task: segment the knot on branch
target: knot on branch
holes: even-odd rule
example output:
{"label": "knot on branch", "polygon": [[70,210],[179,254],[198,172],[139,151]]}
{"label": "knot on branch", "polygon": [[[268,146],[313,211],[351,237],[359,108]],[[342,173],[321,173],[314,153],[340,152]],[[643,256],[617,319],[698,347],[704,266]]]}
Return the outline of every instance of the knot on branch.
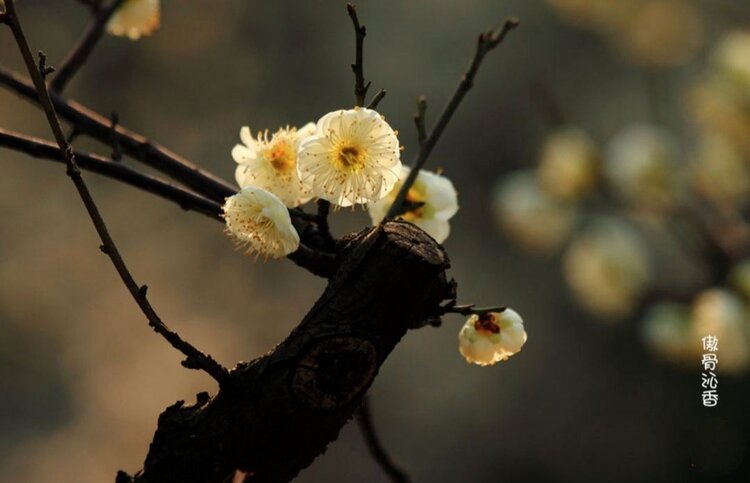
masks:
{"label": "knot on branch", "polygon": [[317,345],[302,358],[296,371],[293,382],[293,389],[304,403],[314,408],[323,409],[332,409],[345,405],[369,386],[376,373],[378,365],[377,352],[372,343],[362,338],[337,337],[325,340]]}

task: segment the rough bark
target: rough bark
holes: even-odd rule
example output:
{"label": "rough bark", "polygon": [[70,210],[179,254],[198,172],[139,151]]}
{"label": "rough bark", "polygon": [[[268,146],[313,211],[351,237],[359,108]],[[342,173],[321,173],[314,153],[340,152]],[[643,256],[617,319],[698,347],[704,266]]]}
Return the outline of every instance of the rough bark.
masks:
{"label": "rough bark", "polygon": [[396,221],[363,231],[350,239],[341,253],[339,267],[323,294],[297,328],[273,351],[249,363],[240,363],[230,374],[230,381],[212,398],[202,393],[194,405],[188,407],[181,401],[163,411],[142,471],[132,477],[120,472],[117,482],[182,482],[219,483],[230,480],[236,468],[246,472],[250,482],[285,482],[291,480],[325,450],[357,408],[383,362],[408,329],[419,327],[438,316],[441,302],[454,298],[454,286],[444,275],[449,261],[441,246],[422,231],[407,222]]}

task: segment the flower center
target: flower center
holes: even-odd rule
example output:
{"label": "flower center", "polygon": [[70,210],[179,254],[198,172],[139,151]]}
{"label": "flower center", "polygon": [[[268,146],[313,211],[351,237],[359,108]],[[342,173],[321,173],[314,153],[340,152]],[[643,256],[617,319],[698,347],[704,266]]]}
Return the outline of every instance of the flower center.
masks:
{"label": "flower center", "polygon": [[359,146],[348,144],[340,147],[338,149],[336,158],[339,169],[356,172],[363,168],[365,164],[365,153]]}
{"label": "flower center", "polygon": [[496,334],[500,332],[500,327],[495,322],[495,316],[491,313],[487,312],[479,315],[474,325],[477,331],[487,331]]}
{"label": "flower center", "polygon": [[295,157],[287,143],[277,143],[273,146],[272,146],[267,154],[269,161],[273,168],[278,171],[284,173],[293,169],[295,165]]}

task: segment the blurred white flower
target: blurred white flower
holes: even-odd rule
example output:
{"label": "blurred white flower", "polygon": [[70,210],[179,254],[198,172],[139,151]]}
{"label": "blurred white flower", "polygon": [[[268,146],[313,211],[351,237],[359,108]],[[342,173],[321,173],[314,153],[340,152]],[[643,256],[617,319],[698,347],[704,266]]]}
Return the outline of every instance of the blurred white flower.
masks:
{"label": "blurred white flower", "polygon": [[[415,224],[435,239],[439,243],[443,243],[450,233],[449,219],[458,211],[457,193],[451,181],[447,178],[432,172],[420,170],[414,183],[407,194],[406,202],[416,206],[399,216],[405,220]],[[402,165],[399,180],[385,198],[368,204],[368,211],[373,224],[377,224],[384,218],[396,197],[404,181],[410,172],[410,168]]]}
{"label": "blurred white flower", "polygon": [[729,282],[734,289],[747,300],[750,301],[750,259],[745,259],[736,264],[732,269],[729,276]]}
{"label": "blurred white flower", "polygon": [[341,110],[328,113],[318,121],[316,134],[305,139],[301,144],[298,155],[298,166],[300,177],[305,184],[311,187],[313,195],[343,207],[376,201],[382,198],[391,190],[398,179],[401,166],[399,145],[397,134],[376,111],[359,107],[349,110]]}
{"label": "blurred white flower", "polygon": [[280,129],[268,139],[268,131],[257,134],[257,138],[253,138],[249,127],[243,127],[240,132],[240,138],[243,144],[236,145],[232,151],[232,157],[238,164],[235,173],[236,181],[241,188],[248,186],[257,186],[273,193],[280,198],[287,207],[293,208],[307,201],[311,198],[310,190],[300,180],[297,168],[297,154],[301,141],[316,133],[315,123],[309,123],[299,129],[287,127]]}
{"label": "blurred white flower", "polygon": [[741,373],[750,368],[750,325],[747,308],[740,298],[730,290],[720,288],[703,291],[693,302],[693,319],[692,338],[696,353],[703,353],[701,339],[709,334],[718,338],[718,359],[717,370],[726,373]]}
{"label": "blurred white flower", "polygon": [[606,179],[617,194],[624,200],[636,206],[660,210],[672,207],[679,200],[681,187],[680,171],[677,162],[677,144],[671,135],[659,127],[647,124],[633,124],[621,130],[609,143],[606,150],[604,169]]}
{"label": "blurred white flower", "polygon": [[696,342],[692,337],[691,324],[691,312],[689,307],[678,303],[663,302],[650,307],[642,323],[642,336],[648,348],[657,356],[674,363],[696,363],[689,358],[694,354],[693,348]]}
{"label": "blurred white flower", "polygon": [[125,0],[118,10],[111,17],[107,25],[107,32],[116,36],[126,36],[132,40],[136,40],[143,36],[147,36],[153,33],[160,25],[160,0]]}
{"label": "blurred white flower", "polygon": [[519,352],[527,339],[527,335],[524,329],[523,321],[519,314],[513,310],[508,308],[500,312],[492,312],[479,315],[475,314],[469,317],[459,333],[459,351],[467,362],[482,366],[491,365],[497,362],[506,360],[511,356]]}
{"label": "blurred white flower", "polygon": [[[665,67],[671,67],[684,64],[690,61],[702,45],[704,29],[700,14],[690,3],[683,0],[650,0],[637,3],[639,7],[626,19],[627,23],[622,24],[622,31],[615,38],[627,54],[638,64]],[[627,3],[627,0],[614,0],[620,3]]]}
{"label": "blurred white flower", "polygon": [[712,58],[716,76],[733,97],[743,102],[750,102],[750,30],[737,30],[726,33],[719,41],[712,54]]}
{"label": "blurred white flower", "polygon": [[524,171],[514,173],[499,181],[492,193],[492,208],[496,221],[503,232],[530,252],[549,254],[559,248],[571,232],[577,218],[575,209],[570,205],[556,201],[540,188],[533,173]]}
{"label": "blurred white flower", "polygon": [[691,163],[690,170],[693,185],[698,193],[719,207],[727,209],[733,209],[740,208],[750,200],[750,171],[743,158],[736,148],[722,136],[715,134],[705,134],[699,141],[697,154]]}
{"label": "blurred white flower", "polygon": [[593,187],[597,179],[598,171],[599,153],[596,145],[590,137],[581,129],[574,127],[565,127],[554,132],[546,140],[543,146],[538,171],[539,182],[546,192],[557,199],[568,200],[575,200],[579,198]]}
{"label": "blurred white flower", "polygon": [[594,222],[572,240],[563,257],[563,272],[565,279],[575,298],[582,306],[596,315],[608,318],[615,318],[627,315],[632,309],[649,282],[651,277],[649,254],[645,245],[637,231],[626,223],[616,218],[604,218]]}
{"label": "blurred white flower", "polygon": [[256,253],[268,257],[279,258],[295,251],[299,246],[299,236],[292,224],[287,207],[273,194],[256,186],[249,186],[244,188],[238,193],[226,199],[223,210],[228,233],[237,241],[239,245],[247,247],[246,254]]}

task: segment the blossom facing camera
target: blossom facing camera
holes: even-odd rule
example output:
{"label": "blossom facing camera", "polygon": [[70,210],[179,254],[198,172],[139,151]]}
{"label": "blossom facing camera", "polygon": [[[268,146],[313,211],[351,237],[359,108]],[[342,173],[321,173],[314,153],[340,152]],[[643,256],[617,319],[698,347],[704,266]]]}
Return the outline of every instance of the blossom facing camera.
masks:
{"label": "blossom facing camera", "polygon": [[256,253],[265,257],[280,258],[294,252],[299,246],[299,236],[292,224],[288,210],[277,196],[261,188],[253,186],[249,186],[242,189],[239,193],[227,198],[223,207],[224,217],[228,233],[235,239],[240,246],[247,247],[246,254]]}
{"label": "blossom facing camera", "polygon": [[316,134],[302,141],[298,154],[298,166],[300,179],[311,188],[313,195],[343,207],[376,201],[387,195],[398,180],[401,167],[399,142],[396,133],[376,111],[357,107],[349,110],[339,110],[327,114],[318,121]]}
{"label": "blossom facing camera", "polygon": [[[418,226],[440,243],[444,242],[449,235],[450,231],[449,219],[455,215],[458,209],[457,193],[451,181],[447,178],[432,172],[420,170],[414,183],[407,194],[406,205],[407,209],[400,217]],[[373,223],[378,224],[386,215],[411,170],[412,169],[402,165],[399,180],[387,196],[368,205],[368,211]]]}
{"label": "blossom facing camera", "polygon": [[160,25],[161,16],[160,11],[160,0],[125,0],[118,10],[111,17],[107,25],[107,32],[116,36],[126,36],[132,40],[136,40],[143,36],[152,35]]}
{"label": "blossom facing camera", "polygon": [[316,128],[314,123],[309,123],[299,129],[287,127],[280,129],[269,138],[267,130],[254,138],[249,127],[243,127],[240,132],[240,138],[243,143],[235,146],[232,151],[232,157],[238,164],[235,173],[236,181],[241,188],[249,186],[257,186],[273,193],[289,208],[293,208],[308,201],[312,197],[309,190],[300,179],[297,167],[297,154],[301,141],[315,133]]}
{"label": "blossom facing camera", "polygon": [[467,362],[482,366],[492,365],[500,361],[506,360],[511,356],[519,352],[527,339],[527,335],[524,329],[523,321],[519,314],[511,309],[507,308],[501,312],[492,312],[471,315],[459,333],[459,351]]}

